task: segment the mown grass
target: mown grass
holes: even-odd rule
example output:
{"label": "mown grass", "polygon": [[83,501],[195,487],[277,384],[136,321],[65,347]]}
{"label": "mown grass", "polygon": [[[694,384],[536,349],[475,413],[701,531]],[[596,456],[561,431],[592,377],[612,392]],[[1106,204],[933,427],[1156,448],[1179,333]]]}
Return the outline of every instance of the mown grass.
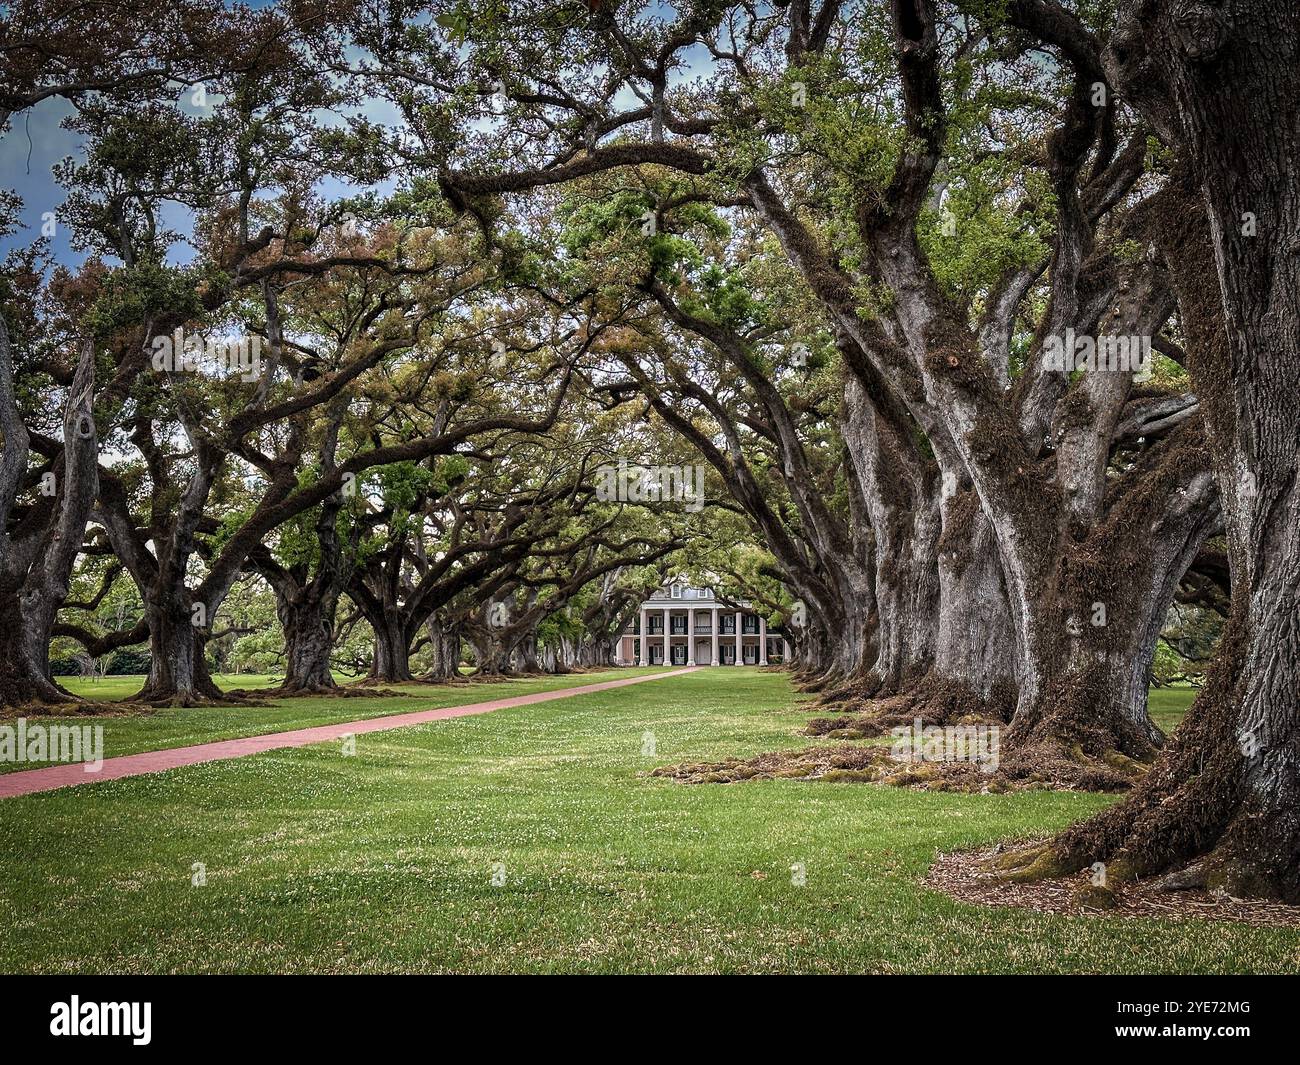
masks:
{"label": "mown grass", "polygon": [[[512,697],[538,691],[548,691],[663,671],[650,667],[451,685],[407,684],[386,686],[407,693],[407,697],[367,696],[349,698],[311,697],[266,700],[267,706],[211,706],[187,708],[164,708],[150,712],[68,717],[26,714],[28,725],[53,723],[96,724],[104,728],[104,758],[339,722]],[[144,678],[125,676],[91,682],[78,678],[59,678],[60,683],[75,694],[94,700],[124,700],[141,689]],[[272,677],[245,675],[215,677],[222,690],[262,688],[272,684]],[[0,773],[36,768],[28,763],[0,762]]]}
{"label": "mown grass", "polygon": [[1148,710],[1155,724],[1167,734],[1172,732],[1183,716],[1196,695],[1196,689],[1185,686],[1151,689],[1148,699]]}
{"label": "mown grass", "polygon": [[[982,796],[786,781],[688,787],[643,774],[656,764],[790,747],[809,742],[794,732],[806,720],[782,675],[735,669],[700,672],[617,690],[361,737],[354,758],[332,743],[0,802],[0,968],[6,971],[185,972],[193,971],[1144,972],[1294,971],[1300,959],[1300,933],[1215,924],[1051,917],[958,904],[919,885],[936,852],[1051,831],[1104,806],[1103,796],[1044,792]],[[206,887],[190,886],[195,862],[206,865]],[[805,867],[806,885],[791,883],[794,864]]]}

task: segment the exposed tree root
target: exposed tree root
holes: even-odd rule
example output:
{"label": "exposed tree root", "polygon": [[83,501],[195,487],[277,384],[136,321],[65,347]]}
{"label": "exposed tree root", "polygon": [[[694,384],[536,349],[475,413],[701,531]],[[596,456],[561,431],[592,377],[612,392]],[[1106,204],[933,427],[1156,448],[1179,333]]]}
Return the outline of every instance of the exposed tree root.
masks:
{"label": "exposed tree root", "polygon": [[1009,720],[1014,703],[1014,692],[1000,689],[985,699],[966,685],[948,678],[927,677],[904,693],[885,696],[858,696],[843,707],[848,713],[834,717],[813,719],[805,732],[809,735],[831,735],[837,738],[867,738],[886,735],[894,728],[915,725],[918,719],[923,727],[956,725],[1003,724]]}
{"label": "exposed tree root", "polygon": [[[982,752],[996,757],[982,762],[971,756],[942,761],[918,755],[912,746],[924,747],[929,741],[929,733],[922,733],[914,744],[909,734],[902,747],[890,743],[869,745],[845,744],[839,747],[816,747],[801,751],[772,752],[749,759],[731,758],[722,762],[690,764],[656,769],[652,775],[665,776],[691,783],[725,783],[754,778],[796,777],[832,781],[862,781],[911,786],[921,784],[930,790],[991,792],[1051,789],[1111,792],[1128,790],[1148,768],[1113,750],[1098,760],[1079,749],[1053,749],[1042,747],[1005,756],[998,752]],[[816,734],[845,739],[863,738],[855,729],[840,727]],[[989,728],[989,722],[972,718],[960,724]],[[818,719],[831,725],[849,719]]]}
{"label": "exposed tree root", "polygon": [[224,693],[219,697],[211,697],[204,695],[192,694],[181,696],[160,694],[148,695],[142,692],[133,697],[131,701],[155,708],[188,708],[211,707],[240,708],[264,708],[273,705],[260,699],[266,692],[246,690],[242,692],[238,690]]}
{"label": "exposed tree root", "polygon": [[1108,863],[1105,880],[1091,867],[1044,877],[1020,875],[1008,876],[997,866],[1011,864],[1013,872],[1031,867],[1040,861],[1039,870],[1051,870],[1054,865],[1049,846],[1043,841],[1020,846],[1008,854],[1000,843],[997,848],[940,855],[923,882],[925,886],[968,904],[1023,908],[1043,913],[1066,915],[1094,914],[1128,918],[1221,921],[1233,921],[1260,927],[1300,927],[1300,907],[1273,901],[1235,897],[1224,890],[1208,890],[1194,867],[1158,878],[1126,885],[1118,891]]}
{"label": "exposed tree root", "polygon": [[1048,778],[1061,788],[1072,790],[1109,792],[1126,791],[1135,785],[1149,769],[1149,765],[1132,759],[1115,749],[1104,750],[1098,755],[1089,754],[1078,744],[1068,745],[1053,740],[1021,749],[1002,750],[998,773],[1010,780]]}
{"label": "exposed tree root", "polygon": [[884,680],[873,671],[863,677],[850,678],[847,682],[822,691],[814,702],[817,706],[829,706],[841,704],[851,704],[877,697],[885,689]]}
{"label": "exposed tree root", "polygon": [[400,679],[396,678],[384,678],[371,675],[367,675],[345,683],[338,687],[350,689],[374,689],[383,684],[404,683],[413,682],[413,678]]}
{"label": "exposed tree root", "polygon": [[748,780],[797,779],[830,783],[869,783],[934,791],[987,793],[1049,789],[1055,786],[1049,779],[1025,779],[1013,781],[995,773],[989,774],[973,763],[906,761],[894,757],[888,747],[844,744],[832,747],[817,747],[794,751],[765,753],[749,759],[732,758],[717,762],[691,763],[656,768],[649,775],[670,778],[687,784],[732,783]]}
{"label": "exposed tree root", "polygon": [[316,698],[351,698],[408,697],[415,693],[389,689],[367,687],[363,688],[335,685],[296,685],[288,687],[281,685],[275,688],[263,689],[236,689],[229,691],[225,695],[245,698],[258,696],[281,699],[307,697]]}
{"label": "exposed tree root", "polygon": [[[1203,889],[1237,898],[1261,898],[1300,903],[1300,807],[1287,796],[1294,794],[1293,749],[1279,738],[1261,737],[1258,758],[1248,756],[1237,730],[1244,678],[1240,665],[1241,637],[1226,633],[1220,657],[1180,728],[1174,733],[1155,765],[1126,799],[1038,846],[1050,850],[1050,858],[1016,852],[998,872],[1015,874],[1020,880],[1060,876],[1104,862],[1108,886],[1121,892],[1135,886],[1165,893]],[[1277,784],[1272,792],[1250,787],[1250,773],[1263,771]]]}
{"label": "exposed tree root", "polygon": [[103,702],[73,699],[55,703],[36,702],[19,705],[0,705],[0,720],[22,717],[65,717],[88,716],[101,717],[134,716],[153,713],[156,708],[150,705],[132,701],[113,701]]}

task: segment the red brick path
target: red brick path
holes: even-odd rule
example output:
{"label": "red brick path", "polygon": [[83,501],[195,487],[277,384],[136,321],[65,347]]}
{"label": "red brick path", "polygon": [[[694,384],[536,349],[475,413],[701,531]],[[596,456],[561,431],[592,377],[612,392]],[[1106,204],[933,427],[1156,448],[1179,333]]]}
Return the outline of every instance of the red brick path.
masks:
{"label": "red brick path", "polygon": [[654,674],[465,705],[398,714],[282,732],[104,759],[99,772],[87,772],[82,763],[62,764],[0,775],[0,799],[172,769],[208,762],[242,757],[275,749],[299,747],[339,739],[346,735],[381,731],[602,691],[692,672],[701,667],[690,667]]}

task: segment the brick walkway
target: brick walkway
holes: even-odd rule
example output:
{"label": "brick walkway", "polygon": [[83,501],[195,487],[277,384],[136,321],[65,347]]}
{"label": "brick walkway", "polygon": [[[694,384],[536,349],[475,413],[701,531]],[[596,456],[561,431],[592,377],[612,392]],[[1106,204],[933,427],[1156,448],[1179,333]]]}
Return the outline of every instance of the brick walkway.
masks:
{"label": "brick walkway", "polygon": [[237,758],[276,749],[300,747],[340,739],[344,736],[381,731],[603,691],[692,672],[700,667],[674,669],[668,672],[536,693],[479,703],[392,715],[243,738],[104,759],[99,772],[86,772],[82,763],[62,764],[0,775],[0,799],[162,771],[209,762]]}

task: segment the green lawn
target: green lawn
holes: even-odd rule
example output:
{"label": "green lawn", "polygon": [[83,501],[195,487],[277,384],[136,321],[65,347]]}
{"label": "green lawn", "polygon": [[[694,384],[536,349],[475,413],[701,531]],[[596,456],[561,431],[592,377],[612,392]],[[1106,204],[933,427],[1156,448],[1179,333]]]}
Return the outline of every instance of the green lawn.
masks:
{"label": "green lawn", "polygon": [[[537,691],[553,690],[663,671],[649,667],[449,686],[420,684],[387,686],[410,693],[410,697],[304,698],[269,700],[269,707],[221,707],[165,708],[152,713],[69,718],[26,714],[29,725],[73,721],[77,724],[101,724],[104,729],[104,757],[110,757],[365,718],[511,697]],[[98,700],[125,699],[141,689],[144,677],[110,677],[95,683],[78,678],[59,678],[59,683],[76,694]],[[272,682],[269,677],[244,674],[215,677],[224,690],[265,687]],[[0,762],[0,773],[34,768],[28,763]]]}
{"label": "green lawn", "polygon": [[[783,675],[733,669],[702,672],[602,693],[360,737],[354,758],[327,744],[0,802],[0,971],[569,971],[1164,972],[1294,971],[1300,962],[1300,932],[1096,917],[1058,918],[960,905],[918,886],[935,852],[1056,829],[1110,801],[1098,795],[1038,792],[980,796],[786,780],[692,787],[642,775],[658,763],[777,749],[808,742],[793,733],[805,721]],[[194,862],[206,864],[207,886],[190,886]],[[791,882],[795,863],[807,870],[804,887]],[[642,754],[649,731],[658,752]]]}
{"label": "green lawn", "polygon": [[1190,705],[1196,693],[1194,689],[1187,687],[1171,687],[1160,689],[1152,689],[1149,694],[1148,710],[1155,724],[1168,734],[1172,732]]}

